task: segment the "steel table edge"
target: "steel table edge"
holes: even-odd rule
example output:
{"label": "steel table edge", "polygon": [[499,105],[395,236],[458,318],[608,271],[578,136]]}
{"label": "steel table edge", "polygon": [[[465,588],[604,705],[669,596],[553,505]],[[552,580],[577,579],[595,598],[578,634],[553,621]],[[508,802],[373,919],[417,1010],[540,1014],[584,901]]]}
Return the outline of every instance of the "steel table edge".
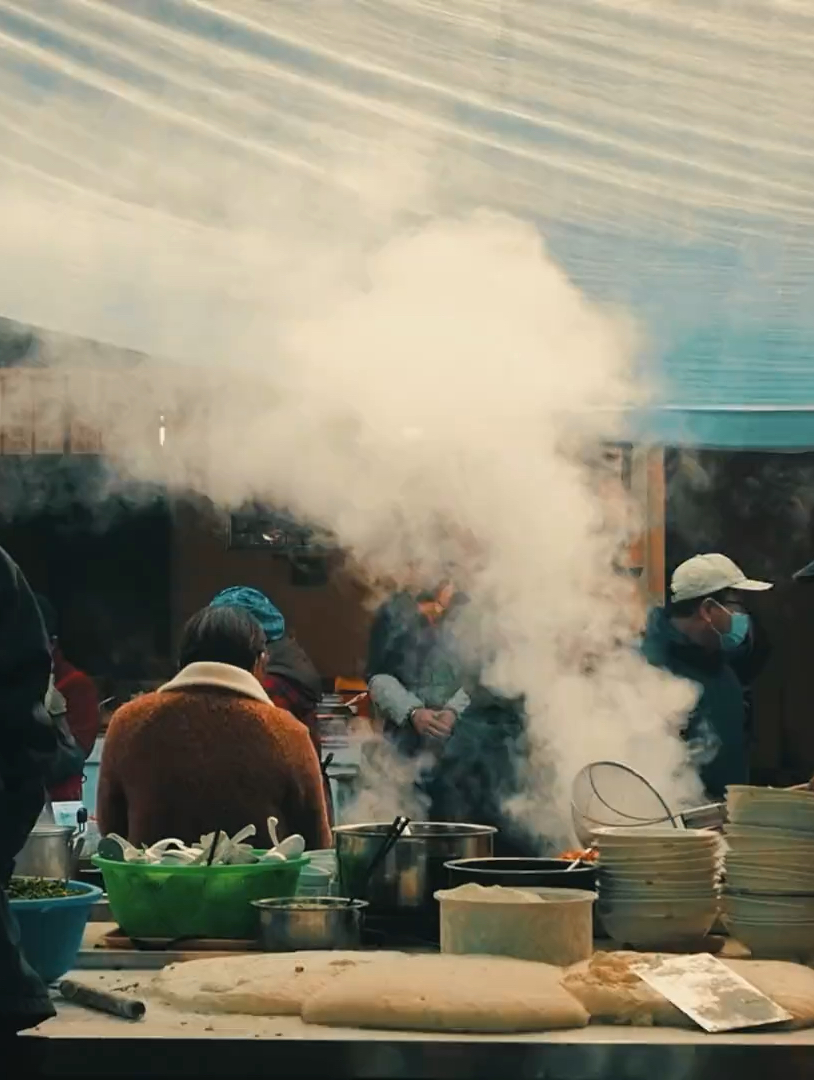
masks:
{"label": "steel table edge", "polygon": [[424,1078],[431,1080],[474,1080],[481,1077],[502,1080],[657,1080],[754,1080],[782,1071],[784,1080],[810,1080],[814,1075],[814,1045],[764,1041],[756,1044],[719,1042],[713,1036],[708,1043],[647,1043],[632,1030],[630,1040],[589,1043],[502,1042],[488,1039],[450,1040],[311,1040],[280,1038],[165,1038],[139,1034],[135,1024],[132,1037],[102,1038],[23,1036],[17,1039],[18,1062],[25,1065],[20,1076],[264,1076],[350,1080]]}

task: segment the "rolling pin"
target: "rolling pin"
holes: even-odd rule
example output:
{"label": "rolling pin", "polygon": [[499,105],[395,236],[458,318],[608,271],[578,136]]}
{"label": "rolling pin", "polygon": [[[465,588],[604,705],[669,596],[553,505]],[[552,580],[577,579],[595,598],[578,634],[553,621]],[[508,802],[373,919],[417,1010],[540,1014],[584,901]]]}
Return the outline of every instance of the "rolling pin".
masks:
{"label": "rolling pin", "polygon": [[58,990],[61,996],[67,1001],[71,1001],[75,1004],[130,1020],[139,1020],[144,1016],[146,1009],[145,1003],[139,1000],[126,998],[103,990],[88,986],[70,979],[64,979],[59,983]]}

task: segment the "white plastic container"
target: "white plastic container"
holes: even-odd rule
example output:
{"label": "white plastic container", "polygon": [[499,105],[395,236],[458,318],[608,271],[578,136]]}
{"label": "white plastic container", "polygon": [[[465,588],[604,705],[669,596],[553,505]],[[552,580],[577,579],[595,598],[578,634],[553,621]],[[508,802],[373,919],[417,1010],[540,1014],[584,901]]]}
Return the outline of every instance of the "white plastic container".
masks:
{"label": "white plastic container", "polygon": [[[435,892],[440,905],[440,940],[442,953],[499,955],[563,966],[567,966],[590,958],[593,950],[593,924],[592,911],[596,894],[588,891],[564,889],[544,889],[524,890],[466,885],[455,889]],[[519,899],[518,892],[532,892],[539,901]]]}

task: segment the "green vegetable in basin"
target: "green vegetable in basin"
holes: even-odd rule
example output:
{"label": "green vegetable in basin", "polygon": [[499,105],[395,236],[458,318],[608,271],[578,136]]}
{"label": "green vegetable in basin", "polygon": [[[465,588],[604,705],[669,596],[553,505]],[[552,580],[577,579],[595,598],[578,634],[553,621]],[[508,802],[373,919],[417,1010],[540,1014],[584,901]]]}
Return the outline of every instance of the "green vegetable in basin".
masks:
{"label": "green vegetable in basin", "polygon": [[77,890],[66,888],[63,881],[43,878],[18,876],[11,878],[7,891],[9,899],[16,900],[54,899],[74,895]]}

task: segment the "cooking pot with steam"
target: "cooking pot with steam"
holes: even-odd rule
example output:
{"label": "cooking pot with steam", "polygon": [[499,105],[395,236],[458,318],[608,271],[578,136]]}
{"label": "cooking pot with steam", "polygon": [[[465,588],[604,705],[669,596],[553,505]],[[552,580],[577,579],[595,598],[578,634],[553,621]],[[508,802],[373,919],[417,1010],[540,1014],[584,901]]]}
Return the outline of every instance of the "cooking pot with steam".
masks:
{"label": "cooking pot with steam", "polygon": [[400,836],[382,862],[377,862],[371,875],[369,870],[391,829],[390,823],[374,823],[338,826],[334,828],[341,895],[368,900],[370,913],[386,915],[415,914],[438,908],[433,894],[448,885],[445,862],[455,859],[491,857],[495,827],[475,824],[435,822],[410,822],[408,832]]}

